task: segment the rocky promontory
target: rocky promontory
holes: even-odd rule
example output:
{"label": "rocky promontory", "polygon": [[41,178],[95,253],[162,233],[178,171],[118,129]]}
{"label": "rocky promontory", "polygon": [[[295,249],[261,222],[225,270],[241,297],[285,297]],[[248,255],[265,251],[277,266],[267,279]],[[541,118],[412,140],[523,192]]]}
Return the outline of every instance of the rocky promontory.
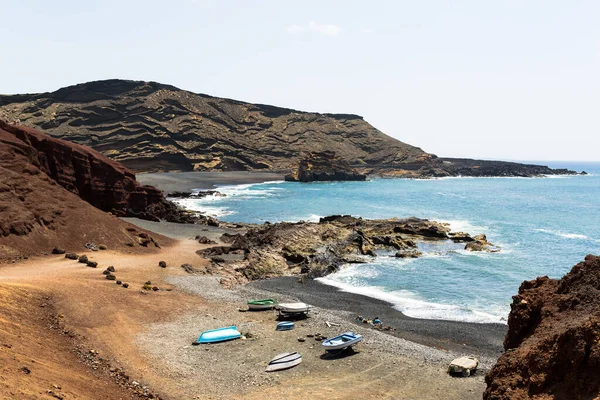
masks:
{"label": "rocky promontory", "polygon": [[290,174],[285,176],[285,181],[302,182],[325,181],[365,181],[367,176],[359,173],[351,167],[346,160],[336,157],[335,152],[329,151],[315,153],[310,153],[300,161],[298,168]]}
{"label": "rocky promontory", "polygon": [[226,276],[222,282],[227,285],[280,276],[301,275],[311,278],[323,276],[337,271],[343,263],[365,263],[377,255],[378,249],[391,251],[391,257],[418,257],[423,254],[418,251],[418,243],[422,241],[439,240],[452,240],[451,231],[447,224],[417,218],[370,220],[344,215],[337,215],[321,218],[319,222],[282,223],[247,226],[247,232],[239,234],[226,234],[220,239],[229,245],[215,246],[198,252],[201,256],[212,258],[213,263],[207,272],[220,274]]}
{"label": "rocky promontory", "polygon": [[112,79],[69,86],[50,93],[11,95],[0,95],[0,117],[42,130],[55,137],[91,147],[134,171],[271,171],[288,172],[296,169],[304,153],[332,151],[361,174],[416,178],[455,176],[536,176],[547,174],[575,173],[567,170],[556,170],[543,166],[494,161],[442,158],[384,134],[358,115],[308,112],[267,105],[249,103],[194,93],[161,83]]}
{"label": "rocky promontory", "polygon": [[484,395],[484,400],[555,399],[597,399],[600,392],[600,257],[589,255],[561,279],[551,279],[547,277],[539,277],[535,280],[523,282],[512,302],[508,322],[508,331],[504,343],[505,351],[486,377],[487,389]]}

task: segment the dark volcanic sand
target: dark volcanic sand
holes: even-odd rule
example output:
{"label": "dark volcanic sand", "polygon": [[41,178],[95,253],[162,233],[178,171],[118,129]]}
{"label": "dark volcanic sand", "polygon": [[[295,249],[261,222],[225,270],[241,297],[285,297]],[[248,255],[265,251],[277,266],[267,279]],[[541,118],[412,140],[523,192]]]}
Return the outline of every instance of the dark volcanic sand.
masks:
{"label": "dark volcanic sand", "polygon": [[218,185],[228,185],[258,183],[269,181],[276,181],[284,179],[284,173],[236,171],[237,172],[182,172],[160,173],[145,173],[136,175],[137,181],[144,185],[152,185],[165,192],[170,193],[176,191],[190,191],[194,189],[213,189]]}
{"label": "dark volcanic sand", "polygon": [[307,279],[301,284],[297,277],[284,277],[252,282],[247,285],[264,290],[296,297],[304,302],[324,309],[348,311],[366,318],[372,319],[378,316],[384,324],[397,328],[392,334],[414,342],[433,347],[452,350],[463,353],[468,353],[478,356],[498,357],[503,349],[502,345],[507,329],[507,325],[497,324],[487,324],[411,318],[392,308],[390,303],[376,299],[352,293],[341,291],[337,288],[323,284],[315,280]]}

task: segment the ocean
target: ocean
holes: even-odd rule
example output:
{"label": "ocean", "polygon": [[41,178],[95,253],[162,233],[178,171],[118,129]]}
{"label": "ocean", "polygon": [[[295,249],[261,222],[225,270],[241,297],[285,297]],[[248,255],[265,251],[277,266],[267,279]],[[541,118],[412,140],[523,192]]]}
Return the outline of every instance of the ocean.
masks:
{"label": "ocean", "polygon": [[217,216],[224,221],[256,223],[286,221],[317,221],[322,215],[349,214],[366,218],[382,218],[415,216],[449,223],[454,231],[464,231],[474,234],[485,233],[490,241],[503,249],[498,253],[476,253],[463,250],[464,245],[445,242],[433,242],[418,245],[425,256],[417,259],[398,259],[383,251],[370,263],[343,266],[339,272],[320,279],[324,283],[349,291],[388,301],[405,314],[412,317],[477,322],[493,322],[506,323],[512,296],[516,294],[522,281],[546,275],[555,278],[561,277],[588,254],[600,254],[600,163],[576,163],[556,162],[550,166],[588,171],[588,176],[556,176],[541,178],[448,178],[431,180],[375,179],[365,182],[294,183],[280,181],[246,185],[222,186],[217,189],[228,196],[181,201],[183,206]]}

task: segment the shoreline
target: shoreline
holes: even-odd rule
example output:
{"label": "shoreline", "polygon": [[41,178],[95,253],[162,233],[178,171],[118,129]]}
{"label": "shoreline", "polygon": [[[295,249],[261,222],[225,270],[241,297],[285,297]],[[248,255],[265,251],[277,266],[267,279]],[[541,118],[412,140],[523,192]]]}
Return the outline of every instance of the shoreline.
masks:
{"label": "shoreline", "polygon": [[[457,352],[467,352],[496,359],[503,350],[503,341],[508,327],[502,324],[426,319],[409,317],[392,307],[392,303],[364,295],[343,291],[337,287],[328,285],[312,279],[306,279],[303,284],[298,282],[298,277],[291,276],[253,281],[242,286],[283,296],[292,297],[320,308],[337,312],[341,311],[348,312],[370,319],[378,316],[385,325],[391,326],[397,330],[383,332],[417,343],[439,349],[445,349]],[[201,225],[186,225],[163,222],[155,222],[132,219],[126,219],[127,221],[154,232],[177,239],[193,238],[196,234],[203,235],[218,241],[221,234],[229,230],[225,228],[213,227]],[[350,322],[355,323],[353,318]]]}
{"label": "shoreline", "polygon": [[148,173],[140,173],[136,174],[137,181],[144,185],[149,185],[154,186],[164,192],[169,193],[176,191],[187,192],[197,189],[205,190],[214,189],[220,185],[233,185],[262,183],[270,181],[280,181],[284,179],[284,173],[270,172],[246,171],[230,171],[228,172],[170,172]]}
{"label": "shoreline", "polygon": [[[382,331],[388,334],[433,348],[458,352],[468,352],[480,357],[497,358],[503,351],[503,342],[508,326],[501,324],[412,318],[393,308],[393,304],[385,301],[359,294],[343,291],[333,286],[327,285],[316,280],[308,279],[300,283],[297,277],[282,277],[250,282],[246,286],[281,295],[295,297],[308,304],[324,309],[336,312],[349,312],[370,319],[377,317],[381,319],[384,325],[393,327],[396,331]],[[351,322],[359,326],[369,326],[361,323],[356,323],[353,318]]]}

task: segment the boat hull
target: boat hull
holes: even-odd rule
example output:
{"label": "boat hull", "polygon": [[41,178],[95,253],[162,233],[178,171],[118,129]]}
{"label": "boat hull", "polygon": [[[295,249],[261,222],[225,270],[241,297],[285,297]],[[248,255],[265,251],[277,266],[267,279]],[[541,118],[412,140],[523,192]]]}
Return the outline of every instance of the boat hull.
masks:
{"label": "boat hull", "polygon": [[362,335],[356,334],[352,332],[347,332],[332,338],[326,339],[322,344],[322,345],[326,351],[333,351],[345,349],[354,345],[362,341],[363,338]]}
{"label": "boat hull", "polygon": [[237,339],[241,338],[241,334],[234,325],[229,327],[221,328],[207,331],[203,332],[195,343],[202,344],[215,343],[220,342]]}
{"label": "boat hull", "polygon": [[267,372],[271,372],[283,370],[291,368],[296,366],[302,362],[302,357],[299,353],[295,352],[289,353],[282,353],[273,358],[265,370]]}

